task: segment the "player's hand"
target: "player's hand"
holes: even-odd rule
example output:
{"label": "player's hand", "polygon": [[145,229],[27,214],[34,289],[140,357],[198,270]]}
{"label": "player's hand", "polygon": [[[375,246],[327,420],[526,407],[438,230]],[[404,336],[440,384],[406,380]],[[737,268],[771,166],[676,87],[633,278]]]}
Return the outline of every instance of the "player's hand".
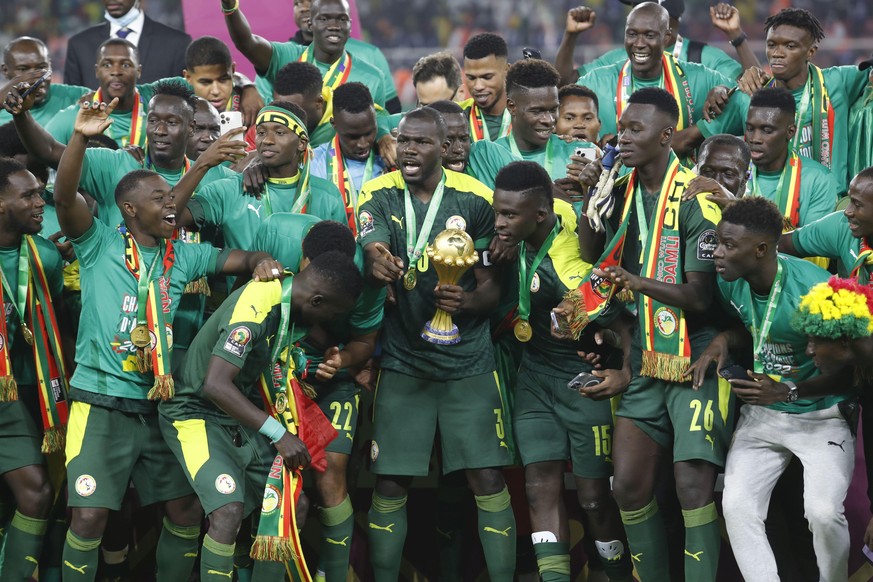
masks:
{"label": "player's hand", "polygon": [[370,357],[359,370],[354,371],[353,376],[354,382],[367,390],[371,392],[375,389],[376,380],[378,373],[378,367],[374,359]]}
{"label": "player's hand", "polygon": [[271,281],[281,277],[283,270],[283,265],[274,259],[270,258],[260,261],[256,266],[252,273],[252,279],[255,281]]}
{"label": "player's hand", "polygon": [[867,547],[873,550],[873,518],[871,518],[867,525],[864,535],[864,542]]}
{"label": "player's hand", "polygon": [[76,258],[75,252],[72,245],[71,241],[60,242],[60,238],[64,235],[62,231],[57,231],[48,237],[48,240],[54,243],[58,251],[66,262],[73,262]]}
{"label": "player's hand", "polygon": [[575,177],[580,184],[586,191],[595,186],[598,182],[603,169],[599,159],[584,165],[579,169],[579,172],[572,175],[571,176],[568,170],[568,176]]}
{"label": "player's hand", "polygon": [[396,148],[397,143],[396,134],[396,128],[391,133],[384,135],[378,142],[379,153],[387,169],[387,168],[396,168],[397,159]]}
{"label": "player's hand", "polygon": [[260,200],[261,194],[264,190],[267,182],[268,176],[266,169],[264,169],[262,161],[258,157],[254,157],[242,172],[243,176],[243,189],[245,194]]}
{"label": "player's hand", "polygon": [[726,37],[730,40],[737,38],[742,33],[739,10],[736,7],[726,3],[721,2],[709,8],[711,21],[714,27],[725,33]]}
{"label": "player's hand", "polygon": [[[587,167],[595,162],[585,157],[575,155],[575,153],[570,156],[570,162],[567,166],[567,177],[577,182],[580,182],[580,175]],[[595,161],[598,163],[602,156],[599,153]]]}
{"label": "player's hand", "polygon": [[503,242],[495,235],[489,243],[489,256],[491,264],[514,264],[518,256],[518,245],[510,245]]}
{"label": "player's hand", "polygon": [[553,181],[553,196],[571,203],[584,201],[584,197],[587,190],[577,181],[568,177]]}
{"label": "player's hand", "polygon": [[696,361],[691,364],[685,376],[691,376],[692,380],[692,389],[697,390],[702,386],[705,376],[712,362],[716,362],[716,371],[723,369],[727,365],[728,353],[728,346],[726,336],[719,334],[714,338]]}
{"label": "player's hand", "polygon": [[112,121],[109,116],[118,104],[118,98],[114,98],[108,103],[100,103],[93,107],[90,101],[82,102],[74,122],[73,131],[82,135],[86,138],[101,134],[111,125]]}
{"label": "player's hand", "polygon": [[143,164],[146,158],[145,151],[141,146],[136,144],[129,144],[121,149],[127,153],[135,159],[138,163]]}
{"label": "player's hand", "polygon": [[434,289],[434,293],[436,300],[435,305],[441,309],[452,315],[456,314],[463,309],[465,293],[462,287],[455,285],[437,285]]}
{"label": "player's hand", "polygon": [[706,121],[712,121],[722,114],[729,100],[729,88],[724,85],[717,85],[709,91],[705,100],[703,108],[703,116]]}
{"label": "player's hand", "polygon": [[701,193],[706,193],[706,199],[714,203],[722,209],[737,199],[727,189],[714,179],[702,176],[697,176],[690,181],[687,188],[682,196],[682,201],[685,202],[695,199]]}
{"label": "player's hand", "polygon": [[342,366],[342,359],[340,355],[340,350],[336,345],[327,349],[324,353],[323,362],[318,365],[315,376],[317,380],[323,381],[327,381],[333,378]]}
{"label": "player's hand", "polygon": [[[403,274],[403,262],[401,258],[395,256],[381,243],[375,243],[375,249],[379,254],[374,258],[371,269],[371,276],[377,281],[384,283],[391,283],[397,281]],[[416,268],[414,264],[409,268]]]}
{"label": "player's hand", "polygon": [[311,461],[311,456],[302,440],[288,431],[274,444],[277,451],[284,459],[286,466],[293,470],[301,470],[307,467]]}
{"label": "player's hand", "polygon": [[594,270],[595,274],[607,278],[616,285],[634,291],[640,291],[643,280],[638,276],[631,274],[622,267],[614,266],[610,266],[602,270],[598,269]]}
{"label": "player's hand", "polygon": [[587,30],[594,26],[596,19],[596,14],[593,9],[582,6],[570,9],[567,13],[565,25],[565,32],[569,34],[578,34]]}
{"label": "player's hand", "polygon": [[30,109],[33,105],[38,96],[42,94],[42,87],[38,88],[25,98],[23,100],[21,96],[34,83],[45,74],[45,70],[40,69],[27,72],[16,76],[0,86],[0,98],[2,98],[2,106],[9,112],[14,115],[22,113]]}
{"label": "player's hand", "polygon": [[195,164],[202,167],[211,168],[219,165],[225,162],[235,162],[246,155],[245,149],[246,145],[245,142],[235,138],[242,135],[245,131],[245,127],[238,127],[229,131],[214,142],[200,155]]}
{"label": "player's hand", "polygon": [[240,109],[243,115],[243,126],[250,127],[255,125],[257,116],[259,112],[264,106],[264,102],[255,86],[249,85],[242,89],[240,97]]}
{"label": "player's hand", "polygon": [[[753,66],[746,70],[738,80],[738,84],[741,91],[751,96],[758,90],[764,87],[769,80],[768,76],[764,72],[761,68]],[[705,106],[703,111],[707,111],[706,106]]]}
{"label": "player's hand", "polygon": [[[621,336],[613,330],[604,328],[597,330],[594,334],[594,340],[597,345],[609,345],[616,348],[621,347]],[[590,365],[596,369],[600,369],[602,356],[599,352],[591,352],[577,351],[577,354]]]}
{"label": "player's hand", "polygon": [[789,390],[787,385],[773,380],[769,375],[746,371],[753,380],[748,380],[734,379],[729,381],[731,385],[732,390],[740,399],[749,404],[766,406],[772,404],[786,401]]}
{"label": "player's hand", "polygon": [[551,337],[561,340],[573,340],[569,327],[569,322],[573,312],[573,305],[571,301],[567,300],[562,300],[557,307],[551,309],[558,323],[557,328],[553,322],[550,326]]}
{"label": "player's hand", "polygon": [[617,370],[613,369],[607,369],[603,370],[592,370],[591,374],[604,380],[593,386],[579,388],[580,395],[584,396],[596,401],[608,399],[616,395],[626,392],[631,379],[631,375],[630,370],[626,369]]}

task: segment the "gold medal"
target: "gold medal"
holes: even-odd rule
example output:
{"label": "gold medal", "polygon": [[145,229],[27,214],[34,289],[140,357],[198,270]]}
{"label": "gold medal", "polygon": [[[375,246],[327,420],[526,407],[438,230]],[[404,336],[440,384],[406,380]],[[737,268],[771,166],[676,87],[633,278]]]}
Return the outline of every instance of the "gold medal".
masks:
{"label": "gold medal", "polygon": [[514,326],[514,334],[516,338],[521,342],[529,342],[532,338],[532,329],[528,321],[520,320]]}
{"label": "gold medal", "polygon": [[27,326],[24,322],[21,322],[21,331],[23,338],[28,345],[32,346],[34,343],[34,336],[31,330]]}
{"label": "gold medal", "polygon": [[286,395],[283,393],[279,393],[276,397],[274,406],[277,413],[279,414],[283,414],[287,408],[288,403]]}
{"label": "gold medal", "polygon": [[403,277],[403,286],[408,292],[414,289],[417,283],[417,276],[415,267],[411,267]]}
{"label": "gold medal", "polygon": [[151,342],[148,327],[144,325],[138,325],[131,330],[130,335],[130,340],[134,346],[141,349],[150,346]]}

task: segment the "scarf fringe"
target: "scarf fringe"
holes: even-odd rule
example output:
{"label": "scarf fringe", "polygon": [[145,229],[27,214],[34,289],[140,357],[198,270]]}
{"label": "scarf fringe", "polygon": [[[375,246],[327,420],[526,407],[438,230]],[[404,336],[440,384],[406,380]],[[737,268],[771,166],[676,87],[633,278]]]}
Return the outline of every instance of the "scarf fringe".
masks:
{"label": "scarf fringe", "polygon": [[17,383],[13,376],[8,376],[0,378],[0,402],[10,402],[18,400],[18,390]]}
{"label": "scarf fringe", "polygon": [[198,279],[190,282],[185,286],[184,294],[199,295],[210,296],[211,292],[207,279],[204,276]]}
{"label": "scarf fringe", "polygon": [[57,452],[63,452],[65,448],[66,436],[65,426],[61,425],[58,425],[45,430],[44,436],[41,448],[41,452],[45,454],[49,454]]}
{"label": "scarf fringe", "polygon": [[647,350],[642,352],[642,365],[640,374],[643,376],[651,377],[671,382],[684,382],[687,378],[687,372],[691,362],[689,357],[661,353]]}
{"label": "scarf fringe", "polygon": [[299,383],[303,392],[309,399],[314,400],[317,398],[318,394],[314,387],[309,383],[299,380]]}
{"label": "scarf fringe", "polygon": [[564,295],[563,300],[571,302],[573,310],[568,319],[568,329],[574,340],[578,340],[590,321],[582,292],[577,288],[569,291]]}
{"label": "scarf fringe", "polygon": [[283,537],[258,535],[255,538],[251,548],[250,555],[254,560],[280,562],[297,561],[298,557],[293,548],[293,544],[290,538]]}
{"label": "scarf fringe", "polygon": [[615,297],[620,301],[627,304],[631,304],[635,303],[636,299],[633,291],[626,288],[622,288],[616,293]]}
{"label": "scarf fringe", "polygon": [[161,375],[155,377],[155,381],[153,386],[149,392],[147,398],[150,400],[155,400],[166,401],[172,399],[175,393],[174,386],[174,381],[172,375]]}

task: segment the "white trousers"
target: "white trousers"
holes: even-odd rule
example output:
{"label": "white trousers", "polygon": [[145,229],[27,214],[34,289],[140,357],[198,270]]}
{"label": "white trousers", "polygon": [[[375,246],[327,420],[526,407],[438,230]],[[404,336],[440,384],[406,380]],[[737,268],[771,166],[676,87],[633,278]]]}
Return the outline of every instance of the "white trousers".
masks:
{"label": "white trousers", "polygon": [[821,582],[846,582],[848,578],[849,533],[844,510],[844,502],[854,469],[854,439],[846,422],[835,405],[827,409],[800,414],[789,414],[754,405],[743,405],[726,463],[723,500],[723,511],[729,537],[736,561],[746,582],[771,582],[779,580],[776,563],[765,532],[765,522],[771,495],[777,481],[794,454],[802,462],[804,473],[804,511],[811,530]]}

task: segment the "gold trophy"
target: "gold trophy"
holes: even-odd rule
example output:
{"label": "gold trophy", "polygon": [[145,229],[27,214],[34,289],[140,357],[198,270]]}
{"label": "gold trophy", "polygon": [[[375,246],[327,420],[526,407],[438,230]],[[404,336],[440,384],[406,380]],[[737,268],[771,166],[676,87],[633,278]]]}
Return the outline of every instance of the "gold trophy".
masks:
{"label": "gold trophy", "polygon": [[[475,250],[473,240],[465,231],[458,229],[446,229],[437,235],[432,245],[428,245],[426,252],[437,273],[439,285],[456,285],[463,274],[479,260],[478,254]],[[441,309],[437,309],[432,319],[426,323],[420,336],[428,342],[440,345],[454,345],[461,341],[458,328],[452,321],[452,315]]]}

